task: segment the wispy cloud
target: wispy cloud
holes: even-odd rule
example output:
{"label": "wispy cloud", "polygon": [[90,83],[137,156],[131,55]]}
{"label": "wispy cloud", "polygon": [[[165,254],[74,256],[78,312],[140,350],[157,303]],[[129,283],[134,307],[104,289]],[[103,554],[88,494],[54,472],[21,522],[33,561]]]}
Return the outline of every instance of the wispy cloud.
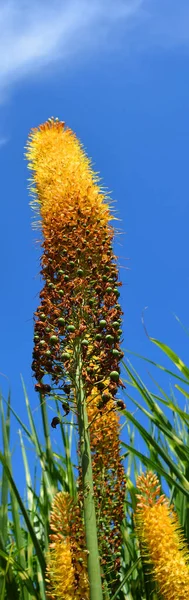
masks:
{"label": "wispy cloud", "polygon": [[1,75],[0,86],[8,85],[23,75],[28,74],[32,71],[59,58],[66,60],[77,52],[82,52],[84,48],[96,45],[106,36],[108,31],[116,27],[121,20],[128,21],[132,19],[140,8],[143,0],[116,0],[116,4],[113,0],[69,0],[62,2],[62,0],[54,0],[53,3],[47,0],[18,0],[6,0],[0,8],[0,71]]}
{"label": "wispy cloud", "polygon": [[96,52],[102,47],[106,50],[115,46],[121,35],[121,43],[126,47],[131,41],[133,49],[147,44],[168,45],[177,43],[181,44],[189,42],[189,9],[188,0],[144,0],[57,0],[53,2],[47,0],[5,0],[0,7],[0,87],[2,96],[4,90],[23,76],[27,76],[33,72],[38,73],[42,66],[60,60],[65,64],[75,56],[81,56],[91,51]]}

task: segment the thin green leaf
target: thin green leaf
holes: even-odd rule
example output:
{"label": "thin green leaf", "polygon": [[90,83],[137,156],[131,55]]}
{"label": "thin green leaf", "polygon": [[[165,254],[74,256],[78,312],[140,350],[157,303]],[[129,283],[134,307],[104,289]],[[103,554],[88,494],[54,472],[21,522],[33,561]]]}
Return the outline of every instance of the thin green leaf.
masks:
{"label": "thin green leaf", "polygon": [[[45,570],[46,566],[44,556],[37,538],[35,534],[34,529],[29,518],[27,510],[26,510],[19,493],[16,485],[11,474],[10,470],[2,453],[0,451],[0,460],[4,467],[11,487],[15,497],[21,510],[22,514],[24,518],[29,532],[35,548],[42,571],[43,572],[45,573]],[[21,566],[23,566],[22,564],[21,562]],[[25,569],[25,564],[24,567]]]}
{"label": "thin green leaf", "polygon": [[[184,376],[189,380],[189,369],[182,360],[170,347],[154,338],[150,338],[150,340],[162,350],[170,359],[177,368],[177,369],[181,371]],[[189,384],[189,381],[187,381],[187,384]]]}
{"label": "thin green leaf", "polygon": [[134,564],[133,564],[127,572],[119,587],[118,588],[112,598],[112,600],[115,600],[117,597],[119,593],[131,575],[138,565],[138,564],[140,561],[141,560],[140,557],[138,557]]}

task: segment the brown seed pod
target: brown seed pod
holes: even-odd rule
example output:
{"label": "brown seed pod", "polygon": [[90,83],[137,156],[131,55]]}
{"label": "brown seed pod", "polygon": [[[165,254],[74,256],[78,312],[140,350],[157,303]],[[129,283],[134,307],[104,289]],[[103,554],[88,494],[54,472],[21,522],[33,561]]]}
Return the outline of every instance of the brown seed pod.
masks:
{"label": "brown seed pod", "polygon": [[51,422],[51,426],[52,428],[56,428],[57,425],[60,424],[60,419],[58,417],[54,417]]}

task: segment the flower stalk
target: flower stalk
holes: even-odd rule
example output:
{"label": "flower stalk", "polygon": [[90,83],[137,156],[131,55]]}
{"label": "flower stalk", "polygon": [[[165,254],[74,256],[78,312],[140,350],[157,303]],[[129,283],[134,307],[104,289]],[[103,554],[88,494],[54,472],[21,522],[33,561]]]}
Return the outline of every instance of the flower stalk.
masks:
{"label": "flower stalk", "polygon": [[83,502],[83,506],[86,540],[86,546],[88,553],[87,563],[88,565],[88,573],[90,584],[90,596],[91,600],[103,600],[102,591],[101,576],[99,556],[97,532],[96,516],[94,495],[92,467],[90,443],[90,439],[85,390],[83,384],[82,373],[81,350],[78,345],[75,352],[77,368],[76,369],[76,398],[78,410],[78,423],[80,443],[80,456],[82,476]]}

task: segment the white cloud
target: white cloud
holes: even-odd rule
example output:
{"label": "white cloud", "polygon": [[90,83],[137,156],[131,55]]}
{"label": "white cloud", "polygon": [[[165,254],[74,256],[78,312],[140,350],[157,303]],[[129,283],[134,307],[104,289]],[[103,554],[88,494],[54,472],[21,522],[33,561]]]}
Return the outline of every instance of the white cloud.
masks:
{"label": "white cloud", "polygon": [[174,44],[188,44],[189,38],[189,0],[144,0],[53,0],[4,0],[0,7],[0,83],[1,97],[5,94],[7,87],[17,81],[23,76],[28,76],[33,72],[38,73],[43,65],[47,65],[59,60],[66,64],[70,58],[87,55],[103,49],[107,50],[116,47],[117,43],[121,43],[124,50],[130,43],[133,51],[150,44],[164,46]]}
{"label": "white cloud", "polygon": [[65,1],[57,0],[53,2],[42,0],[7,0],[0,8],[0,83],[1,87],[8,85],[21,76],[30,72],[61,57],[64,61],[71,55],[99,42],[107,34],[107,30],[115,27],[120,20],[127,21],[133,17],[140,7],[142,0],[116,0],[116,4],[113,0],[69,0]]}

